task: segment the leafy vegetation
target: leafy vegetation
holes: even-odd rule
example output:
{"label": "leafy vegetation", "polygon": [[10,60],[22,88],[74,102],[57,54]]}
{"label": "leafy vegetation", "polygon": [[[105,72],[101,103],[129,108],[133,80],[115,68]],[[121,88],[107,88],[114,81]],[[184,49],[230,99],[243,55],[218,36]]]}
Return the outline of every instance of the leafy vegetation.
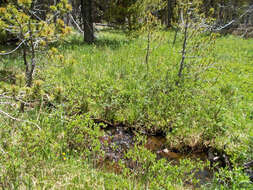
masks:
{"label": "leafy vegetation", "polygon": [[[184,36],[180,33],[174,46],[173,43],[173,31],[157,31],[155,35],[161,37],[150,41],[149,70],[146,66],[147,35],[142,35],[137,38],[130,38],[120,31],[105,30],[99,32],[97,41],[91,45],[83,44],[80,34],[73,33],[65,41],[53,44],[49,52],[39,55],[38,69],[35,74],[34,84],[31,88],[25,87],[25,78],[23,74],[23,64],[18,52],[1,58],[0,107],[1,112],[0,123],[0,143],[1,187],[12,189],[39,188],[72,189],[183,189],[199,188],[203,189],[251,189],[253,186],[243,168],[243,164],[253,159],[252,148],[253,93],[251,92],[253,67],[252,62],[252,38],[247,40],[232,36],[216,37],[215,49],[202,47],[209,37],[202,35],[195,36],[189,43],[195,56],[188,56],[185,61],[186,65],[183,75],[183,79],[178,86],[178,76],[179,64],[182,57],[181,50]],[[144,147],[145,141],[141,134],[159,134],[166,135],[166,147],[181,152],[203,151],[210,148],[222,151],[229,157],[234,169],[227,167],[213,170],[214,176],[208,183],[201,184],[197,182],[197,169],[210,166],[206,163],[183,159],[176,165],[165,159],[157,160],[157,155]],[[126,158],[121,161],[119,172],[113,173],[98,167],[106,158],[100,139],[106,131],[100,130],[109,126],[124,126],[139,134],[135,146],[126,153]],[[136,167],[131,169],[125,163],[125,159],[135,161]],[[25,105],[23,113],[18,110],[22,101]],[[207,63],[212,63],[204,67],[199,67]]]}

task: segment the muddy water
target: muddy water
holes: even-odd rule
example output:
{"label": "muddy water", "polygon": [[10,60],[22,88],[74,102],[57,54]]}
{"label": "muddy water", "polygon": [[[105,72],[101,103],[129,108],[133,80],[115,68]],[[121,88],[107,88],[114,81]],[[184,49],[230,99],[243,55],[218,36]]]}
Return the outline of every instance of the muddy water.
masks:
{"label": "muddy water", "polygon": [[[124,160],[128,167],[135,169],[135,165],[130,161],[125,158],[125,153],[134,145],[135,141],[135,136],[134,132],[127,130],[121,127],[114,128],[112,127],[104,130],[104,136],[100,137],[100,141],[102,145],[102,148],[105,153],[105,157],[103,159],[98,165],[100,168],[104,168],[105,170],[117,173],[121,173],[121,168],[118,163],[120,160]],[[166,145],[166,138],[161,136],[147,136],[146,142],[144,146],[145,147],[155,153],[156,153],[158,159],[162,158],[166,158],[168,160],[173,164],[179,164],[180,159],[188,158],[193,160],[197,160],[208,161],[208,154],[204,152],[199,153],[195,153],[185,154],[175,152],[169,149]],[[208,169],[207,168],[198,171],[195,177],[201,182],[198,184],[204,184],[208,182],[212,179],[213,173]]]}
{"label": "muddy water", "polygon": [[[135,135],[133,132],[125,130],[124,128],[119,127],[117,128],[110,128],[103,131],[105,132],[104,136],[100,137],[100,141],[102,145],[102,149],[106,152],[105,153],[106,158],[112,161],[119,161],[130,148],[134,145],[135,141]],[[169,150],[166,144],[167,141],[165,137],[161,136],[146,136],[147,139],[145,144],[144,145],[145,148],[152,151],[152,152],[157,154],[158,159],[161,158],[166,158],[169,160],[176,161],[185,158],[199,159],[203,161],[204,161],[208,160],[208,156],[206,152],[201,152],[186,154],[179,153],[172,150]]]}
{"label": "muddy water", "polygon": [[160,158],[167,158],[168,160],[175,161],[179,161],[180,159],[189,158],[195,160],[200,159],[198,160],[206,161],[208,160],[208,156],[207,153],[203,152],[186,153],[184,154],[176,152],[172,151],[174,150],[169,150],[166,146],[166,141],[167,141],[165,137],[157,136],[148,136],[147,138],[147,142],[145,145],[146,148],[156,153],[159,159]]}

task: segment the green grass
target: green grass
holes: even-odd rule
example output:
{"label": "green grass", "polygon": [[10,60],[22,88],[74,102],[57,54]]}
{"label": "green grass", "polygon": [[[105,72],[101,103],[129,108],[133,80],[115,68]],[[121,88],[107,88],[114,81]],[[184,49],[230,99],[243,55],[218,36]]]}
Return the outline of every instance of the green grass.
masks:
{"label": "green grass", "polygon": [[[186,188],[182,174],[188,170],[179,169],[183,165],[164,169],[158,176],[159,170],[154,169],[155,175],[150,171],[144,179],[140,179],[133,174],[123,175],[118,175],[94,169],[92,161],[85,159],[84,153],[87,149],[87,142],[82,139],[97,139],[98,132],[94,135],[92,131],[85,128],[91,125],[89,122],[69,124],[80,115],[88,115],[92,118],[104,120],[114,124],[120,124],[142,133],[146,132],[152,134],[163,131],[167,138],[167,146],[182,152],[187,151],[202,150],[209,147],[225,151],[234,160],[234,165],[239,167],[245,162],[253,159],[252,149],[253,123],[253,83],[252,38],[247,40],[232,36],[219,37],[213,50],[207,51],[200,49],[194,52],[201,54],[201,58],[187,58],[185,62],[189,65],[184,72],[184,81],[177,86],[177,74],[181,57],[182,36],[179,36],[176,45],[172,46],[173,32],[159,32],[160,39],[154,39],[151,43],[152,51],[150,56],[148,73],[145,61],[147,41],[144,35],[134,39],[129,38],[119,31],[108,30],[98,33],[98,38],[95,44],[87,45],[82,42],[82,35],[72,34],[65,43],[59,43],[55,45],[59,50],[49,55],[40,55],[38,59],[38,69],[35,76],[35,86],[31,89],[22,88],[24,82],[21,75],[16,80],[20,87],[11,86],[5,82],[1,82],[1,89],[10,93],[25,92],[25,100],[35,102],[23,113],[19,113],[17,108],[5,107],[0,104],[0,108],[23,120],[28,120],[36,123],[42,128],[41,132],[32,124],[21,122],[14,122],[3,117],[0,118],[1,150],[1,173],[5,180],[2,187],[19,188],[24,189],[30,185],[34,188],[65,189],[144,189],[147,179],[155,182],[149,186],[155,189],[160,187],[177,189]],[[225,171],[216,178],[211,185],[204,188],[212,188],[219,186],[219,179],[235,181],[234,184],[223,184],[224,188],[238,188],[240,182],[248,180],[240,169],[233,171]],[[18,54],[2,58],[0,70],[7,70],[18,74],[23,70],[21,56]],[[206,71],[199,75],[198,80],[194,80],[193,72],[199,71],[199,64],[205,65],[210,59],[212,64]],[[164,176],[177,170],[181,172],[174,173],[175,179],[169,175],[166,182],[162,183]],[[160,162],[152,161],[154,168],[162,166]],[[190,41],[194,43],[206,37],[197,37]],[[69,156],[66,161],[61,157],[63,152]],[[154,181],[153,176],[160,177],[161,181]],[[43,106],[40,101],[42,97],[47,103]],[[47,106],[50,101],[56,108]],[[69,147],[70,142],[75,145],[74,149]],[[195,167],[193,162],[187,169]],[[97,150],[95,146],[93,151]]]}
{"label": "green grass", "polygon": [[[204,74],[198,85],[185,81],[185,88],[175,88],[175,80],[180,60],[180,41],[173,47],[167,43],[172,37],[166,33],[160,34],[165,36],[162,42],[153,42],[152,46],[160,45],[159,48],[153,50],[150,57],[150,70],[147,75],[145,60],[145,54],[146,42],[144,37],[130,41],[119,33],[111,33],[110,31],[99,34],[98,42],[92,46],[83,45],[79,36],[79,43],[60,46],[67,60],[66,66],[57,69],[53,66],[48,66],[43,77],[47,84],[62,87],[64,96],[73,103],[67,108],[67,112],[73,112],[72,108],[80,109],[84,106],[83,112],[90,112],[94,117],[103,119],[117,123],[121,123],[142,130],[149,130],[153,132],[162,129],[170,136],[169,129],[173,128],[174,132],[173,137],[178,138],[178,134],[184,133],[189,140],[196,137],[206,135],[203,143],[214,141],[211,145],[221,147],[232,144],[231,138],[223,138],[228,136],[241,136],[245,139],[245,134],[249,134],[252,124],[252,95],[250,91],[252,83],[252,61],[245,52],[250,52],[251,40],[244,40],[236,37],[220,38],[217,43],[215,53],[215,62],[217,66]],[[77,36],[72,41],[78,42]],[[217,111],[217,118],[213,117]],[[202,134],[204,130],[207,134]],[[215,84],[212,80],[216,80]]]}

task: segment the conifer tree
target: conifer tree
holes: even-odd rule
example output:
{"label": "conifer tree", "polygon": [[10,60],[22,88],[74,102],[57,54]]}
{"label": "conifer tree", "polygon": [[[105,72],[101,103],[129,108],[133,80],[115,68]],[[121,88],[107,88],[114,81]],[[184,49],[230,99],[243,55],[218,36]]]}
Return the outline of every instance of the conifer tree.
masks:
{"label": "conifer tree", "polygon": [[33,75],[36,67],[37,59],[36,54],[42,50],[46,50],[49,43],[56,42],[67,34],[71,31],[70,27],[65,26],[65,24],[63,20],[58,17],[64,14],[71,10],[71,6],[69,5],[67,0],[62,0],[58,3],[48,7],[48,10],[44,16],[44,18],[41,18],[41,12],[45,10],[38,9],[33,0],[10,0],[7,4],[3,4],[0,8],[0,30],[9,33],[19,40],[16,48],[9,52],[1,52],[0,55],[7,55],[12,53],[22,48],[23,55],[23,59],[25,67],[26,85],[29,87],[31,87],[33,79]]}

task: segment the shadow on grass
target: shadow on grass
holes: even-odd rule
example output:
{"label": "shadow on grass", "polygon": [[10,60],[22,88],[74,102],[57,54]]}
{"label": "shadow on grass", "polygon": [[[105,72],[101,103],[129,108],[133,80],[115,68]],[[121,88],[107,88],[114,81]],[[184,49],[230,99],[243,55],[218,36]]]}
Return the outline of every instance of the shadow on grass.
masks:
{"label": "shadow on grass", "polygon": [[94,44],[95,45],[98,47],[103,47],[101,48],[107,47],[113,50],[119,49],[121,47],[130,43],[130,41],[128,40],[116,39],[112,39],[100,38],[102,39],[97,39]]}
{"label": "shadow on grass", "polygon": [[[100,35],[98,32],[98,37],[96,37],[95,41],[93,44],[89,44],[85,43],[82,35],[80,34],[73,35],[68,41],[67,43],[62,44],[62,46],[65,50],[66,47],[67,49],[77,47],[85,47],[90,48],[95,46],[99,48],[109,48],[113,50],[115,50],[120,48],[123,46],[130,44],[132,40],[130,40],[126,38],[118,37],[120,38],[115,37]],[[110,29],[104,29],[99,31],[101,31],[101,33],[107,34],[105,33],[116,34],[125,34],[121,31],[117,31]],[[56,47],[58,43],[57,43],[50,45]]]}
{"label": "shadow on grass", "polygon": [[[12,53],[5,55],[0,55],[0,72],[2,69],[5,70],[7,69],[14,70],[14,68],[23,68],[24,66],[22,54],[23,56],[23,53],[22,48],[18,48],[17,50]],[[0,51],[9,52],[16,48],[16,46],[12,44],[8,44],[10,45],[0,45]],[[0,73],[0,78],[1,76],[2,73]]]}
{"label": "shadow on grass", "polygon": [[1,81],[11,84],[15,84],[16,82],[15,72],[6,70],[0,70],[0,83]]}

